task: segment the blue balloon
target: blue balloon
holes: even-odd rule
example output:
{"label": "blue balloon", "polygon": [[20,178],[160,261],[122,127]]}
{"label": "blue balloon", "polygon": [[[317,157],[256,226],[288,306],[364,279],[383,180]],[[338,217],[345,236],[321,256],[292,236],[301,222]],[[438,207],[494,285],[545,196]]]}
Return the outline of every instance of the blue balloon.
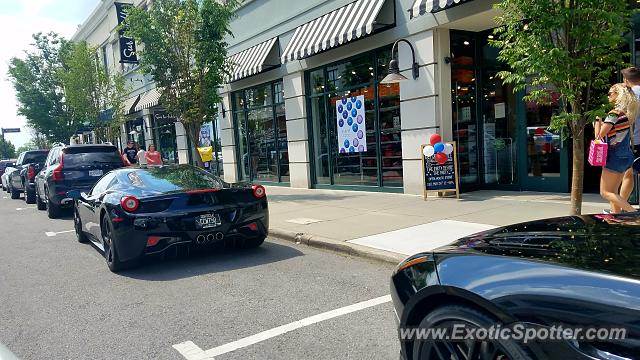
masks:
{"label": "blue balloon", "polygon": [[350,146],[350,143],[348,139],[345,139],[344,142],[344,147],[347,148]]}
{"label": "blue balloon", "polygon": [[340,152],[342,154],[346,153],[346,151],[343,147],[342,149],[341,147]]}
{"label": "blue balloon", "polygon": [[352,109],[351,111],[351,115],[354,117],[358,116],[357,115],[357,111],[356,109]]}
{"label": "blue balloon", "polygon": [[351,117],[349,117],[347,121],[347,123],[350,127],[353,123],[353,118]]}
{"label": "blue balloon", "polygon": [[356,104],[356,108],[359,109],[362,107],[362,102],[359,100],[357,100]]}
{"label": "blue balloon", "polygon": [[347,119],[347,118],[349,115],[349,113],[345,110],[342,114],[343,118],[346,119]]}
{"label": "blue balloon", "polygon": [[353,132],[356,133],[357,133],[358,129],[358,125],[357,124],[353,124],[352,127]]}
{"label": "blue balloon", "polygon": [[353,106],[352,103],[348,102],[346,108],[347,106],[347,110],[350,110],[348,111],[352,110]]}
{"label": "blue balloon", "polygon": [[445,147],[445,146],[442,142],[435,144],[434,147],[435,153],[440,153],[444,151]]}
{"label": "blue balloon", "polygon": [[351,153],[355,152],[355,148],[352,146],[350,147],[349,148],[349,152]]}
{"label": "blue balloon", "polygon": [[347,99],[343,97],[341,100],[342,104],[347,104]]}
{"label": "blue balloon", "polygon": [[338,112],[341,113],[342,113],[344,109],[342,105],[338,105]]}
{"label": "blue balloon", "polygon": [[553,135],[551,134],[545,134],[545,141],[547,142],[551,142],[553,139]]}
{"label": "blue balloon", "polygon": [[355,103],[357,99],[356,97],[351,97],[350,99],[352,103]]}
{"label": "blue balloon", "polygon": [[340,119],[338,123],[339,123],[339,127],[343,127],[344,125],[344,120],[342,119]]}

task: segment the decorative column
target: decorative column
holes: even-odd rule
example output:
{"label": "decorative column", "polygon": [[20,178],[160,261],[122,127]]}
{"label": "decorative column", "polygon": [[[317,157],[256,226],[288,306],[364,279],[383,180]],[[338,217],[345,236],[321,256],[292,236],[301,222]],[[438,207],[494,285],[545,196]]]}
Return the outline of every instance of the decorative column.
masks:
{"label": "decorative column", "polygon": [[309,153],[309,137],[307,121],[304,76],[304,72],[298,72],[293,74],[285,76],[283,80],[288,147],[290,175],[290,181],[291,187],[300,188],[311,188],[310,160]]}
{"label": "decorative column", "polygon": [[238,182],[239,178],[238,174],[237,153],[235,137],[235,133],[230,98],[230,93],[221,93],[222,101],[220,108],[218,110],[218,117],[220,120],[218,124],[220,127],[220,141],[222,149],[224,181],[231,183]]}

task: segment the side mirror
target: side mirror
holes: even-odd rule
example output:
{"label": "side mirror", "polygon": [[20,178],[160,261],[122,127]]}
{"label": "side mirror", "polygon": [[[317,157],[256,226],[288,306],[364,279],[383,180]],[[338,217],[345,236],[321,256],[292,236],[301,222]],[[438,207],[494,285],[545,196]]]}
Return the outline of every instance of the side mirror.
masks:
{"label": "side mirror", "polygon": [[80,191],[78,190],[71,190],[66,193],[66,195],[67,197],[72,199],[74,200],[81,199],[82,197],[82,195]]}

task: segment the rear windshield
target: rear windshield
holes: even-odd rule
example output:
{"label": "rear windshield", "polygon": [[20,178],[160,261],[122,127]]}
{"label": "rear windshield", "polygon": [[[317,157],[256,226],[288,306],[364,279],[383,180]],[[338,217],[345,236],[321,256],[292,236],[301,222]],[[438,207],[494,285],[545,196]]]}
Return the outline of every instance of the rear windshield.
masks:
{"label": "rear windshield", "polygon": [[44,163],[47,157],[48,153],[49,152],[37,152],[35,153],[26,153],[24,157],[23,164],[32,163]]}
{"label": "rear windshield", "polygon": [[219,178],[200,169],[187,165],[182,166],[162,167],[136,170],[128,173],[128,178],[135,187],[146,188],[163,193],[179,192],[184,191],[210,189],[219,189],[224,186],[224,182]]}
{"label": "rear windshield", "polygon": [[64,156],[63,161],[65,167],[99,164],[105,164],[122,165],[122,160],[116,148],[112,147],[97,147],[93,148],[68,148],[64,150]]}

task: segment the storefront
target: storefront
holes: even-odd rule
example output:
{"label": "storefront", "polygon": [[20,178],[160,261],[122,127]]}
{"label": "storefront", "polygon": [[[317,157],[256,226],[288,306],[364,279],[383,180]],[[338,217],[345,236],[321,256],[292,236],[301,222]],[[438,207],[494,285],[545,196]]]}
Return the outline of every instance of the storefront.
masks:
{"label": "storefront", "polygon": [[155,109],[153,113],[152,124],[151,128],[155,144],[161,155],[164,164],[179,164],[178,148],[176,132],[176,118],[167,114],[164,110],[159,109]]}
{"label": "storefront", "polygon": [[127,140],[131,141],[135,141],[138,146],[143,149],[146,149],[146,147],[144,121],[142,117],[139,117],[125,123],[125,128],[127,136]]}
{"label": "storefront", "polygon": [[289,183],[289,161],[287,141],[287,132],[282,81],[276,81],[232,93],[232,104],[234,125],[237,136],[237,159],[239,178],[243,180],[285,183]]}

